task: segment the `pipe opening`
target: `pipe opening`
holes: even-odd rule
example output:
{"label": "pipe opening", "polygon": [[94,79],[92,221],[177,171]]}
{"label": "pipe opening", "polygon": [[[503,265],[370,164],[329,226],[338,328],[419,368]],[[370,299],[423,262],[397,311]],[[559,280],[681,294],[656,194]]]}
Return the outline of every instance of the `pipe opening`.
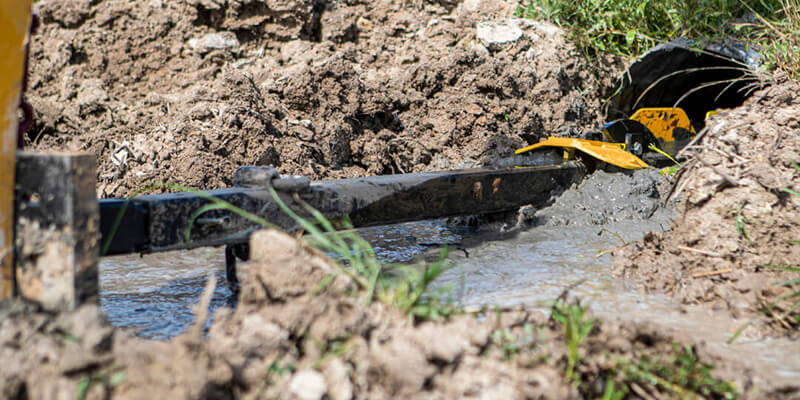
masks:
{"label": "pipe opening", "polygon": [[758,54],[741,46],[729,44],[710,46],[703,50],[692,49],[690,40],[677,40],[653,48],[631,65],[622,78],[617,94],[610,100],[606,116],[609,121],[630,117],[637,109],[644,107],[670,107],[674,106],[684,108],[697,132],[703,128],[706,113],[713,110],[740,106],[760,84],[755,73],[758,58]]}

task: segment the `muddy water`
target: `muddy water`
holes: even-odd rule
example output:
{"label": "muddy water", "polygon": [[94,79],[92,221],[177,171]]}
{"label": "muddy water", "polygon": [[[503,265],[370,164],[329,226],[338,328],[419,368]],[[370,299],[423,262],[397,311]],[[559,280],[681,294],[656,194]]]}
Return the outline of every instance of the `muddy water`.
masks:
{"label": "muddy water", "polygon": [[[734,322],[708,309],[682,309],[663,296],[640,294],[625,288],[611,276],[612,258],[606,251],[627,242],[639,239],[645,231],[664,229],[663,221],[625,221],[608,224],[603,228],[593,225],[538,227],[509,236],[480,233],[469,233],[449,227],[441,220],[359,230],[360,234],[372,243],[381,258],[389,262],[406,262],[446,243],[454,249],[449,256],[458,266],[444,274],[436,284],[453,286],[455,294],[468,309],[486,306],[519,306],[543,309],[567,287],[572,287],[570,294],[584,298],[595,314],[603,318],[659,324],[664,330],[694,337],[707,343],[711,352],[723,356],[734,353],[773,382],[795,383],[800,377],[800,359],[790,355],[800,353],[800,343],[786,340],[739,340],[731,346],[724,342],[742,321]],[[152,255],[105,258],[101,264],[101,305],[114,325],[129,328],[144,338],[166,339],[182,332],[192,323],[193,315],[190,307],[199,297],[206,279],[211,274],[218,282],[211,308],[233,304],[233,295],[224,278],[224,257],[221,249],[200,249],[191,251]]]}
{"label": "muddy water", "polygon": [[[100,304],[113,325],[127,328],[140,337],[155,339],[167,339],[181,333],[191,325],[194,317],[191,307],[199,298],[208,277],[212,275],[217,282],[216,289],[211,305],[212,310],[222,306],[234,305],[235,297],[225,278],[224,252],[222,248],[206,248],[140,256],[136,255],[108,257],[100,261]],[[372,244],[378,256],[385,262],[396,263],[407,262],[431,248],[446,243],[453,243],[460,240],[460,235],[446,226],[443,221],[426,221],[417,223],[360,229],[359,233]]]}
{"label": "muddy water", "polygon": [[136,255],[103,258],[100,263],[100,302],[103,310],[113,325],[128,328],[138,336],[155,339],[167,339],[176,335],[188,328],[195,317],[190,307],[198,300],[208,277],[212,275],[217,282],[216,289],[211,305],[212,309],[232,304],[235,299],[225,280],[224,251],[220,249],[209,248],[140,256]]}
{"label": "muddy water", "polygon": [[800,342],[783,339],[739,339],[729,346],[726,342],[745,321],[731,321],[728,315],[705,307],[682,307],[662,295],[642,294],[624,287],[622,283],[611,276],[612,256],[605,251],[627,242],[640,239],[644,232],[663,229],[663,222],[653,221],[628,221],[609,224],[602,228],[595,226],[576,226],[538,227],[518,234],[514,237],[481,242],[479,237],[467,237],[463,242],[478,241],[476,245],[467,247],[467,253],[455,252],[450,256],[459,266],[447,272],[437,283],[444,285],[450,285],[462,294],[463,304],[469,309],[497,306],[513,307],[522,305],[529,309],[547,309],[553,300],[569,287],[571,295],[579,296],[590,307],[594,314],[605,319],[652,323],[690,342],[704,342],[711,353],[729,360],[747,360],[747,366],[758,371],[762,377],[774,383],[792,384],[800,381]]}

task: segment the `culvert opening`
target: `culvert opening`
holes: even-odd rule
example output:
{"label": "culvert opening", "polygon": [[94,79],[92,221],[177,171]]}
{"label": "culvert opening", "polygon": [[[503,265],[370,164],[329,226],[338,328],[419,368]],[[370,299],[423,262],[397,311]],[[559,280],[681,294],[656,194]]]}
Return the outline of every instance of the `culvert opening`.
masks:
{"label": "culvert opening", "polygon": [[758,83],[753,66],[758,57],[756,52],[732,45],[717,45],[708,47],[704,50],[691,49],[691,41],[677,40],[653,48],[631,65],[622,79],[617,93],[609,102],[607,116],[609,121],[629,117],[638,109],[645,107],[680,107],[684,109],[697,131],[703,128],[706,113],[717,109],[732,108],[742,105]]}

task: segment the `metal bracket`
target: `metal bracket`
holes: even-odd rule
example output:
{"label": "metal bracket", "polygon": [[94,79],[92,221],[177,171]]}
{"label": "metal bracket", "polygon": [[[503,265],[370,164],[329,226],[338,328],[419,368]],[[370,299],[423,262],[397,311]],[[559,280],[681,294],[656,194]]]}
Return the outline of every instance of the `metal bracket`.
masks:
{"label": "metal bracket", "polygon": [[98,240],[100,230],[98,204],[95,194],[95,157],[90,154],[67,153],[53,154],[18,152],[16,166],[15,209],[15,259],[16,293],[22,297],[38,302],[46,309],[75,309],[79,304],[89,301],[96,301],[98,292]]}

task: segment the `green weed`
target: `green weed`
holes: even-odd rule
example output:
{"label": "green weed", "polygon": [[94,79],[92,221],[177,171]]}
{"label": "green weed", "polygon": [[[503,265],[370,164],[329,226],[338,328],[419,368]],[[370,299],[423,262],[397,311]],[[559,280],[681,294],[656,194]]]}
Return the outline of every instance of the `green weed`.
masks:
{"label": "green weed", "polygon": [[327,341],[320,345],[319,348],[321,356],[314,362],[313,367],[316,369],[320,368],[330,360],[342,356],[350,350],[351,346],[350,337],[348,336]]}
{"label": "green weed", "polygon": [[124,382],[127,376],[125,371],[120,371],[115,373],[105,372],[94,374],[95,375],[86,376],[78,382],[76,390],[76,398],[79,400],[85,399],[89,389],[94,385],[102,385],[108,389],[115,387]]}
{"label": "green weed", "polygon": [[[755,24],[744,25],[743,30],[748,33],[759,47],[759,51],[763,58],[763,64],[766,70],[780,69],[788,71],[793,79],[800,79],[800,0],[772,0],[768,3],[778,3],[779,9],[771,15],[751,10],[756,16],[759,23]],[[747,5],[747,1],[742,3]]]}
{"label": "green weed", "polygon": [[664,168],[659,170],[659,174],[663,176],[673,176],[682,165],[670,155],[656,146],[654,143],[649,143],[648,148],[652,151],[654,151],[666,157],[670,160],[676,165]]}
{"label": "green weed", "polygon": [[106,254],[118,230],[124,216],[131,202],[135,200],[136,196],[149,192],[160,190],[169,190],[174,191],[189,192],[201,197],[211,202],[211,203],[197,210],[189,219],[189,225],[184,234],[184,239],[186,243],[190,243],[191,231],[195,221],[203,214],[209,211],[218,210],[225,210],[247,219],[264,227],[276,228],[273,224],[258,216],[233,205],[228,202],[196,189],[175,184],[159,183],[154,183],[145,186],[139,189],[132,195],[126,199],[112,224],[109,235],[103,239],[103,244],[101,250],[101,256]]}
{"label": "green weed", "polygon": [[289,364],[281,365],[280,361],[274,360],[270,365],[268,370],[270,374],[281,375],[288,373],[292,373],[296,370],[296,366],[293,364]]}
{"label": "green weed", "polygon": [[742,202],[736,212],[735,217],[735,226],[736,232],[746,239],[749,244],[753,245],[754,243],[749,234],[745,225],[751,222],[743,215],[742,211],[745,205],[745,202]]}
{"label": "green weed", "polygon": [[[714,366],[700,361],[690,346],[680,347],[676,345],[673,349],[676,355],[663,358],[659,357],[652,359],[644,356],[635,362],[623,361],[619,368],[625,386],[624,391],[645,392],[655,398],[661,398],[658,394],[666,392],[672,398],[679,398],[683,399],[696,398],[734,399],[740,397],[735,388],[730,382],[719,380],[711,376]],[[642,393],[636,393],[643,397]]]}
{"label": "green weed", "polygon": [[732,38],[740,40],[757,49],[761,57],[762,68],[766,71],[780,69],[788,72],[793,79],[800,79],[800,0],[698,0],[687,2],[676,0],[651,1],[629,0],[529,0],[519,5],[516,13],[519,17],[543,19],[566,28],[570,36],[589,57],[599,52],[608,52],[628,57],[636,57],[656,45],[680,37],[696,40],[700,48],[705,43]]}
{"label": "green weed", "polygon": [[432,294],[429,289],[432,282],[451,267],[447,259],[448,253],[446,247],[441,253],[437,261],[419,266],[384,266],[378,259],[371,245],[355,233],[353,226],[347,217],[342,218],[341,225],[344,229],[338,232],[333,223],[321,213],[299,199],[295,199],[312,217],[314,222],[302,218],[282,201],[275,190],[270,186],[269,190],[276,204],[299,225],[305,230],[308,243],[326,253],[336,254],[340,259],[345,261],[346,266],[333,261],[338,269],[350,277],[366,292],[365,298],[368,303],[375,299],[395,307],[415,320],[433,320],[446,319],[460,311],[452,299],[444,298],[453,288],[444,287]]}
{"label": "green weed", "polygon": [[[580,47],[590,54],[597,51],[608,52],[630,57],[638,56],[648,49],[658,44],[678,37],[711,40],[732,36],[743,39],[749,38],[754,30],[768,27],[763,22],[758,24],[737,22],[749,12],[761,16],[761,21],[775,21],[783,17],[795,4],[798,0],[760,0],[747,3],[740,0],[701,0],[686,2],[678,0],[649,1],[631,0],[530,0],[519,5],[516,13],[519,17],[543,19],[566,28]],[[786,24],[774,24],[773,30],[780,32],[790,31]]]}
{"label": "green weed", "polygon": [[607,379],[606,384],[603,395],[602,400],[622,400],[625,396],[627,394],[626,391],[617,389],[613,379]]}
{"label": "green weed", "polygon": [[565,343],[567,347],[567,366],[565,372],[565,380],[569,382],[577,381],[577,377],[574,376],[576,367],[580,361],[579,347],[591,331],[595,325],[595,321],[587,317],[588,308],[582,305],[578,302],[572,304],[568,304],[560,300],[555,302],[551,308],[551,318],[563,327],[564,333]]}
{"label": "green weed", "polygon": [[514,336],[508,328],[493,330],[491,338],[493,344],[497,346],[502,350],[505,360],[511,360],[528,346],[534,342],[534,336],[533,325],[527,322],[523,327],[523,334],[518,337]]}

